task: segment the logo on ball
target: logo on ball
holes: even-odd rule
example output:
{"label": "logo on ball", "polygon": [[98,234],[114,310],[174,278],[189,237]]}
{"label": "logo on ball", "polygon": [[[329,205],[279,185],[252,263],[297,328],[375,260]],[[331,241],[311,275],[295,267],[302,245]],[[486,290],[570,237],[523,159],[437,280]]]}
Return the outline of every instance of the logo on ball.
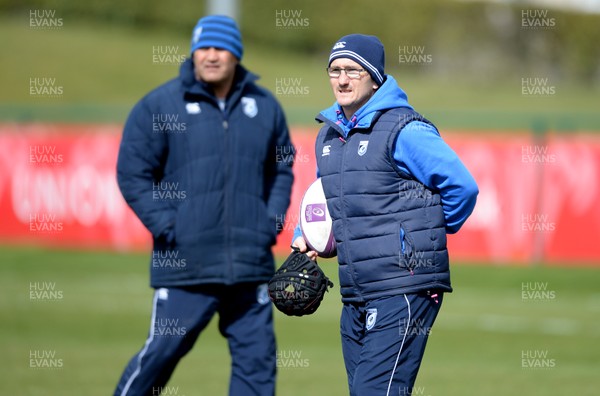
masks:
{"label": "logo on ball", "polygon": [[306,222],[311,222],[326,221],[326,214],[325,210],[327,205],[323,203],[317,203],[315,204],[310,204],[306,206],[306,210],[305,215]]}

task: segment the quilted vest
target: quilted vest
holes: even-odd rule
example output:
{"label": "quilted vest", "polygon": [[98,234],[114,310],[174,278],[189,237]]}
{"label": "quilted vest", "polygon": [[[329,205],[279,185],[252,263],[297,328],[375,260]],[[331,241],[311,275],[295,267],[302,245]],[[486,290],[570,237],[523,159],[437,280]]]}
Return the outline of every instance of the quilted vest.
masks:
{"label": "quilted vest", "polygon": [[440,195],[397,167],[393,155],[396,139],[408,123],[417,120],[433,125],[418,113],[408,108],[396,108],[377,115],[368,129],[352,129],[345,139],[340,128],[332,122],[323,118],[317,118],[327,123],[319,132],[316,143],[316,158],[328,206],[333,222],[334,234],[337,244],[342,302],[358,302],[393,295],[426,291],[451,291],[448,255],[446,241],[445,220]]}

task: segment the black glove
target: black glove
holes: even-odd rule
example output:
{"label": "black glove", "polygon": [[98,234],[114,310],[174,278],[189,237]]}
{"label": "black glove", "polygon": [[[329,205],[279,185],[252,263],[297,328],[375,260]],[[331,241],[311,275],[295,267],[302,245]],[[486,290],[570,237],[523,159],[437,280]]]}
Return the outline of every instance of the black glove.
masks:
{"label": "black glove", "polygon": [[268,288],[269,297],[278,310],[290,316],[301,316],[314,313],[319,306],[328,288],[334,286],[315,261],[310,260],[306,254],[300,252],[298,248],[292,247],[293,251],[277,271],[271,280],[269,281]]}

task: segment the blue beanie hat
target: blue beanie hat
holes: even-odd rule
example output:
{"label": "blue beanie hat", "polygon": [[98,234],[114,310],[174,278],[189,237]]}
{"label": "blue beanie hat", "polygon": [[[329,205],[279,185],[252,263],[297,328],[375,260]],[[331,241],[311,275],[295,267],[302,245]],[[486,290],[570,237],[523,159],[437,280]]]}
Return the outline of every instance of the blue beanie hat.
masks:
{"label": "blue beanie hat", "polygon": [[385,56],[384,47],[380,40],[375,36],[364,35],[360,34],[352,34],[340,38],[333,46],[329,59],[329,66],[335,59],[342,58],[348,58],[360,64],[370,75],[373,80],[381,87],[385,79],[384,69],[385,61]]}
{"label": "blue beanie hat", "polygon": [[194,28],[191,43],[191,53],[200,48],[208,48],[212,47],[224,49],[230,52],[240,61],[243,54],[243,48],[240,31],[234,19],[227,16],[217,15],[211,15],[200,19]]}

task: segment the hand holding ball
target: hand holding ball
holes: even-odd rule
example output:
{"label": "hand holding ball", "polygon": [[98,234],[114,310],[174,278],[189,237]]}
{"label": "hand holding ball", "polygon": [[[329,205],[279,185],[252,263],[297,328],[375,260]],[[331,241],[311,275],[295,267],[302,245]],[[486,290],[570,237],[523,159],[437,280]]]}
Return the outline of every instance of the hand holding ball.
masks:
{"label": "hand holding ball", "polygon": [[328,210],[325,196],[320,177],[309,186],[304,195],[300,207],[300,226],[303,237],[309,249],[317,252],[320,257],[328,258],[336,256],[337,252],[335,239],[333,233],[332,220]]}

